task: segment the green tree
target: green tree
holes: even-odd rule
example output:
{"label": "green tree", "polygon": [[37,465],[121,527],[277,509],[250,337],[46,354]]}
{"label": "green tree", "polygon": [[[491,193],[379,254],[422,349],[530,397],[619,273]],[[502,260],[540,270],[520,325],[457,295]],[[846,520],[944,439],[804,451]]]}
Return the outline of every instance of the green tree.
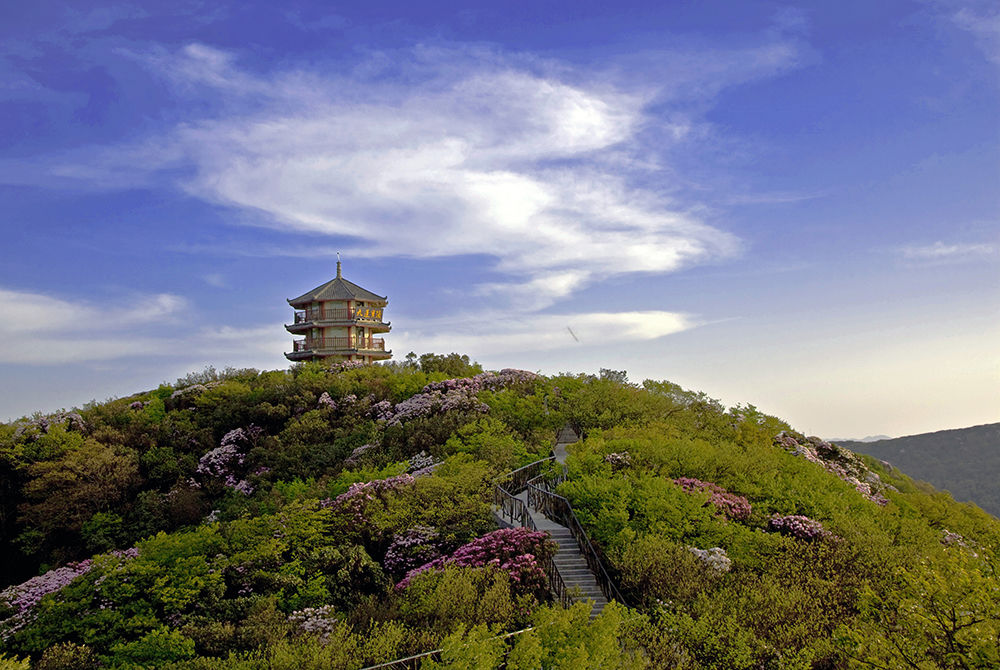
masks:
{"label": "green tree", "polygon": [[452,378],[472,376],[484,372],[480,364],[471,361],[468,355],[460,355],[456,353],[445,355],[426,353],[419,356],[419,367],[425,373],[442,373]]}
{"label": "green tree", "polygon": [[29,468],[32,479],[23,487],[29,502],[21,505],[21,520],[28,526],[45,534],[50,541],[56,533],[79,534],[85,522],[100,512],[112,512],[127,499],[140,482],[138,460],[135,452],[123,447],[105,445],[89,438],[80,447],[69,452],[57,460],[39,462]]}
{"label": "green tree", "polygon": [[1000,667],[1000,578],[996,556],[987,549],[951,546],[909,568],[898,568],[892,589],[868,588],[863,592],[861,602],[861,619],[855,626],[842,629],[841,641],[852,658],[864,667],[929,669],[942,668],[959,670]]}

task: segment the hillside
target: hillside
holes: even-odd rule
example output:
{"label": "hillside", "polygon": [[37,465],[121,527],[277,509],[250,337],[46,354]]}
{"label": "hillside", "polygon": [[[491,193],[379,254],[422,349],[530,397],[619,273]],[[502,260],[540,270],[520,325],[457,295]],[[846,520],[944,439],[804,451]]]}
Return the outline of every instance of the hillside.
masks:
{"label": "hillside", "polygon": [[[466,357],[427,355],[402,363],[373,366],[303,364],[286,371],[207,370],[150,391],[65,412],[0,425],[0,550],[5,559],[0,596],[0,668],[315,669],[353,669],[437,649],[419,662],[421,668],[741,668],[996,667],[1000,662],[1000,521],[873,460],[796,430],[749,405],[727,408],[707,396],[664,381],[627,384],[624,374],[542,376],[515,369],[485,373]],[[565,585],[589,581],[588,572],[611,602],[596,616]],[[551,458],[555,436],[569,425],[585,437]],[[531,529],[536,514],[546,514],[569,532]],[[585,561],[573,568],[562,554],[575,543]]]}
{"label": "hillside", "polygon": [[1000,422],[961,429],[955,429],[862,443],[846,441],[838,442],[840,445],[890,463],[912,477],[929,482],[940,489],[949,491],[958,501],[972,501],[995,516],[1000,516]]}

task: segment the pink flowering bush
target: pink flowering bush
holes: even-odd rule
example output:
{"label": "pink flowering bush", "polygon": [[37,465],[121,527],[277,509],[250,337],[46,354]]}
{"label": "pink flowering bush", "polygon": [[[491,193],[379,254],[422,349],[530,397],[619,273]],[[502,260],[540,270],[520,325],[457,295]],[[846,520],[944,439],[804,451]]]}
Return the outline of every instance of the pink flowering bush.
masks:
{"label": "pink flowering bush", "polygon": [[441,557],[409,571],[404,579],[397,584],[397,588],[406,589],[413,578],[425,572],[449,565],[460,567],[495,567],[508,573],[516,586],[523,592],[530,592],[545,586],[546,575],[538,563],[539,558],[550,557],[556,551],[556,545],[545,532],[531,531],[525,528],[518,527],[495,530],[460,547],[448,557]]}
{"label": "pink flowering bush", "polygon": [[700,492],[708,492],[710,497],[708,502],[730,519],[744,521],[751,517],[751,505],[745,497],[730,493],[723,488],[715,484],[688,477],[682,477],[674,480],[674,483],[682,487],[684,491],[689,493]]}
{"label": "pink flowering bush", "polygon": [[832,533],[824,529],[821,523],[802,515],[794,515],[782,516],[777,514],[772,516],[769,522],[769,529],[784,535],[807,541],[827,539],[834,537]]}

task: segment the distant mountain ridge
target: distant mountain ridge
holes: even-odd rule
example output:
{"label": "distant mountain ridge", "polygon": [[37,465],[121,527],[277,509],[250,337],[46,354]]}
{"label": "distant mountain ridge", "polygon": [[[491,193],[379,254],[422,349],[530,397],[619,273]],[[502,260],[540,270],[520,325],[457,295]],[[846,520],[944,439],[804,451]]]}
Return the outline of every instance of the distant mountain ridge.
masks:
{"label": "distant mountain ridge", "polygon": [[888,462],[913,478],[924,480],[939,488],[948,490],[957,501],[972,501],[994,516],[1000,516],[1000,422],[959,429],[947,430],[870,442],[834,440],[837,444]]}
{"label": "distant mountain ridge", "polygon": [[880,435],[868,436],[860,439],[844,438],[830,438],[828,441],[836,443],[861,442],[868,443],[873,442],[894,439],[890,436],[881,434]]}

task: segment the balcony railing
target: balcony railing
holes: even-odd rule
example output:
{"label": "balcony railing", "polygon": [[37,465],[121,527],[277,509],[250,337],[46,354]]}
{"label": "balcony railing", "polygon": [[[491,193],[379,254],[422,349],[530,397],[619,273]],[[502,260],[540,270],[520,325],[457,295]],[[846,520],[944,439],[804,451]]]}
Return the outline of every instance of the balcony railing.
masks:
{"label": "balcony railing", "polygon": [[345,337],[335,337],[333,338],[311,338],[293,341],[294,352],[299,352],[321,350],[347,350],[370,351],[385,351],[384,338],[364,337],[357,338]]}
{"label": "balcony railing", "polygon": [[334,308],[336,309],[313,309],[294,311],[294,324],[322,321],[362,321],[381,322],[383,312],[382,308],[362,309]]}

